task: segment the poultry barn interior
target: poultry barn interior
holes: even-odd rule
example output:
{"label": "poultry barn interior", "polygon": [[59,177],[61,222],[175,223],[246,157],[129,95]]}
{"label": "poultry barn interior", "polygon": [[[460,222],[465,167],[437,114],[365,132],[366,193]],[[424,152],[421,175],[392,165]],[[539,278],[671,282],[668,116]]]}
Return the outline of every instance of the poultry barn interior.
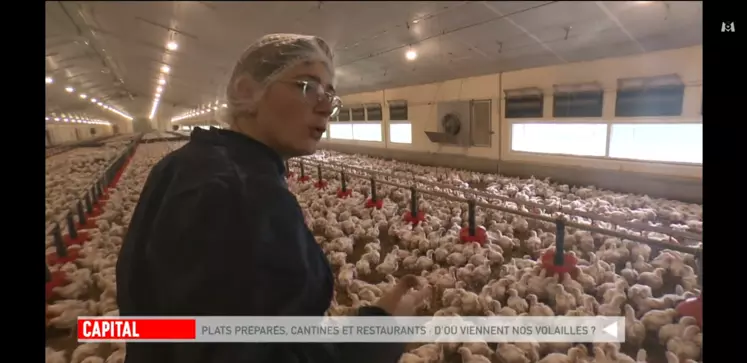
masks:
{"label": "poultry barn interior", "polygon": [[[322,2],[57,2],[46,2],[46,354],[46,363],[123,363],[126,352],[125,343],[78,343],[74,333],[78,316],[118,316],[115,265],[131,217],[150,169],[166,155],[188,143],[193,128],[224,127],[225,85],[236,59],[251,42],[267,33],[313,34],[325,38],[335,49],[337,91],[344,104],[339,114],[330,120],[316,153],[286,161],[288,189],[297,197],[309,227],[327,257],[335,275],[335,296],[327,313],[332,316],[350,315],[356,307],[372,304],[404,274],[417,274],[434,292],[417,314],[424,316],[625,316],[625,343],[434,343],[409,345],[399,363],[515,363],[702,362],[702,316],[682,309],[702,303],[702,2],[640,1],[558,2],[554,1]],[[577,259],[578,274],[548,277],[543,256],[560,248]],[[465,242],[460,235],[466,228],[471,236],[484,229],[485,243]]]}

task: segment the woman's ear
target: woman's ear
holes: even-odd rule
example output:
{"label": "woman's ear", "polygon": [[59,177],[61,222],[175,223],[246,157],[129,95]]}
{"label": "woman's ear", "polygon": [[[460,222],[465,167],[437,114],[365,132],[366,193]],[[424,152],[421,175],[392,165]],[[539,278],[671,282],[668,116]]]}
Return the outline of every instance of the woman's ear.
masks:
{"label": "woman's ear", "polygon": [[249,116],[256,117],[257,111],[257,103],[258,101],[257,96],[260,91],[260,84],[247,75],[242,75],[235,80],[233,85],[234,89],[234,95],[237,99],[242,100],[245,105],[244,111],[248,113]]}
{"label": "woman's ear", "polygon": [[257,91],[258,84],[251,77],[247,75],[242,75],[235,80],[233,85],[234,89],[234,93],[237,98],[244,100],[252,100]]}

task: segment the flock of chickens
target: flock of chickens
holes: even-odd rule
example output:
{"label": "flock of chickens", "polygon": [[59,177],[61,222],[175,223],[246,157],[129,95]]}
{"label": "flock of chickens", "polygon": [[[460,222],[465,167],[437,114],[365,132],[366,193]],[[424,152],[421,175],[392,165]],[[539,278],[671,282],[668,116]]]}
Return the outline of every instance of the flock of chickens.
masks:
{"label": "flock of chickens", "polygon": [[[160,143],[140,144],[114,189],[109,189],[109,199],[103,207],[103,212],[96,220],[97,228],[84,230],[91,238],[82,245],[72,245],[68,249],[77,249],[80,257],[74,262],[49,266],[51,271],[64,271],[70,283],[66,285],[54,288],[54,295],[48,302],[48,342],[46,350],[46,363],[123,363],[125,355],[125,344],[91,343],[77,345],[73,339],[78,316],[117,316],[115,266],[120,248],[143,185],[152,166],[170,151],[181,146],[181,143],[159,142]],[[52,254],[56,252],[52,239],[46,238],[47,254]],[[53,335],[58,335],[57,339],[49,339]]]}
{"label": "flock of chickens", "polygon": [[[395,177],[390,180],[409,185],[415,180],[445,185],[454,188],[472,189],[476,186],[487,194],[533,205],[542,205],[557,210],[571,210],[606,217],[613,221],[625,221],[657,227],[668,227],[677,231],[690,232],[697,234],[702,234],[702,205],[685,203],[677,201],[620,193],[599,189],[594,186],[578,187],[553,183],[549,180],[527,179],[438,167],[430,167],[403,162],[379,159],[357,154],[352,155],[328,151],[323,151],[304,159],[346,166],[349,172],[356,168],[379,171],[384,170]],[[621,231],[633,234],[639,234],[639,230],[631,230],[596,220],[594,224],[599,227]],[[464,196],[451,190],[419,183],[420,186],[451,195]],[[646,237],[656,239],[669,239],[659,233],[654,233]],[[333,172],[325,172],[325,177],[340,178]],[[574,218],[578,222],[592,223],[588,218]],[[492,204],[503,204],[498,200],[488,200],[477,198]],[[513,208],[522,208],[515,203],[508,202],[507,206]],[[306,170],[307,174],[316,176],[315,170]],[[533,210],[532,212],[544,214],[545,210]]]}
{"label": "flock of chickens", "polygon": [[[406,274],[419,274],[424,287],[432,292],[419,309],[418,315],[506,316],[601,315],[626,317],[626,344],[476,343],[446,343],[411,346],[399,363],[461,362],[466,363],[583,363],[644,362],[691,363],[701,360],[702,331],[691,317],[679,317],[673,308],[680,301],[701,294],[694,256],[665,249],[657,254],[647,245],[568,228],[564,247],[578,256],[581,273],[574,280],[569,276],[550,277],[538,266],[537,258],[555,243],[555,225],[489,209],[476,208],[476,222],[487,229],[489,244],[460,244],[458,233],[467,221],[467,205],[442,198],[421,197],[417,205],[427,214],[424,221],[414,227],[401,219],[409,205],[409,191],[383,185],[377,187],[378,197],[384,201],[381,209],[364,207],[370,191],[368,180],[350,177],[346,184],[353,194],[341,200],[336,193],[340,185],[337,172],[324,172],[328,186],[317,190],[313,180],[299,183],[297,165],[288,183],[303,209],[309,226],[328,258],[336,276],[335,296],[327,314],[348,315],[360,306],[372,303]],[[74,263],[54,266],[50,269],[65,271],[71,283],[55,289],[55,295],[48,303],[50,330],[65,331],[74,327],[78,315],[117,315],[114,266],[129,220],[151,167],[167,153],[182,145],[181,141],[140,144],[96,223],[98,227],[87,231],[91,239],[78,247],[81,257]],[[312,159],[338,162],[369,169],[390,170],[408,177],[415,175],[445,184],[463,187],[482,183],[490,193],[547,204],[556,204],[653,224],[662,224],[697,233],[702,231],[702,206],[608,192],[591,187],[576,188],[534,179],[527,180],[414,165],[353,155],[319,152]],[[100,343],[64,344],[48,340],[46,363],[115,363],[124,361],[125,345]],[[48,168],[48,183],[59,178]],[[48,253],[53,252],[52,241],[47,239]],[[58,190],[56,199],[65,198]]]}
{"label": "flock of chickens", "polygon": [[124,150],[130,142],[129,140],[115,139],[98,148],[90,147],[73,149],[63,153],[52,156],[46,159],[46,219],[48,224],[61,219],[66,215],[71,205],[79,200],[82,193],[91,187],[91,183],[103,173],[106,169]]}

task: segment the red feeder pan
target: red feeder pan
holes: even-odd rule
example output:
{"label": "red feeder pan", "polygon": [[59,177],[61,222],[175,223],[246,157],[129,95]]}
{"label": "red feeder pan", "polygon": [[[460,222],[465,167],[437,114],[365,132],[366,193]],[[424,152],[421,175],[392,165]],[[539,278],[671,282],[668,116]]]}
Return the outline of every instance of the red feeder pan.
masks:
{"label": "red feeder pan", "polygon": [[690,316],[694,318],[699,326],[702,328],[702,314],[703,310],[702,301],[702,294],[695,298],[691,298],[677,305],[676,309],[679,315],[684,316]]}
{"label": "red feeder pan", "polygon": [[350,189],[343,191],[342,189],[338,189],[337,193],[337,197],[340,198],[344,198],[348,197],[352,194],[352,190],[348,190]]}
{"label": "red feeder pan", "polygon": [[63,264],[69,262],[75,261],[79,257],[79,253],[77,249],[68,249],[66,257],[60,257],[55,253],[50,254],[46,255],[48,264],[51,265]]}
{"label": "red feeder pan", "polygon": [[89,218],[94,218],[99,216],[104,213],[103,212],[102,208],[103,204],[103,202],[101,203],[96,203],[92,205],[92,210],[90,213],[86,213],[86,217]]}
{"label": "red feeder pan", "polygon": [[[97,227],[96,221],[92,219],[88,218],[90,219],[86,219],[86,223],[84,224],[76,223],[76,230],[85,229],[92,229]],[[79,234],[80,236],[80,233],[84,233],[83,232],[79,232]]]}
{"label": "red feeder pan", "polygon": [[63,271],[52,272],[51,276],[52,280],[46,283],[46,290],[45,294],[47,301],[51,298],[53,294],[53,287],[64,286],[69,282],[66,275]]}
{"label": "red feeder pan", "polygon": [[306,182],[310,180],[310,176],[306,175],[304,176],[302,176],[297,179],[300,182]]}
{"label": "red feeder pan", "polygon": [[479,227],[475,228],[475,235],[471,236],[469,232],[469,227],[463,227],[460,231],[460,239],[462,243],[476,242],[481,245],[485,244],[487,240],[487,236],[486,229],[480,225]]}
{"label": "red feeder pan", "polygon": [[323,180],[320,180],[315,183],[314,182],[314,186],[318,189],[323,189],[327,187],[327,181]]}
{"label": "red feeder pan", "polygon": [[555,250],[553,249],[548,251],[541,256],[541,261],[542,265],[547,272],[547,276],[553,276],[556,274],[561,275],[565,273],[569,273],[571,277],[575,279],[578,274],[578,270],[577,266],[578,260],[575,256],[569,253],[564,253],[564,264],[561,266],[556,266],[554,263],[555,254]]}
{"label": "red feeder pan", "polygon": [[[365,205],[366,208],[372,208],[381,209],[383,205],[383,200],[381,199],[374,201],[373,200],[369,198],[366,202]],[[406,214],[409,215],[409,213]]]}
{"label": "red feeder pan", "polygon": [[417,225],[424,220],[425,214],[423,211],[418,211],[414,217],[408,210],[403,216],[403,218],[406,222],[411,223],[415,226]]}
{"label": "red feeder pan", "polygon": [[64,238],[64,242],[66,246],[77,245],[81,245],[90,238],[88,234],[84,232],[78,231],[77,236],[76,238],[71,238],[70,235],[65,235]]}

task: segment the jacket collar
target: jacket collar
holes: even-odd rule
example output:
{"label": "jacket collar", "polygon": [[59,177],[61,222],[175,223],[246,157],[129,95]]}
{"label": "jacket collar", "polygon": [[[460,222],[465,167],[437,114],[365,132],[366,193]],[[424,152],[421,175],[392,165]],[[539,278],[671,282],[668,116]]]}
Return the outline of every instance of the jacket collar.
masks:
{"label": "jacket collar", "polygon": [[211,127],[208,131],[200,128],[195,128],[190,135],[190,139],[199,142],[223,145],[241,157],[250,157],[253,162],[259,161],[257,158],[265,159],[276,167],[278,175],[284,175],[286,171],[284,163],[279,154],[266,145],[244,134],[229,130]]}

